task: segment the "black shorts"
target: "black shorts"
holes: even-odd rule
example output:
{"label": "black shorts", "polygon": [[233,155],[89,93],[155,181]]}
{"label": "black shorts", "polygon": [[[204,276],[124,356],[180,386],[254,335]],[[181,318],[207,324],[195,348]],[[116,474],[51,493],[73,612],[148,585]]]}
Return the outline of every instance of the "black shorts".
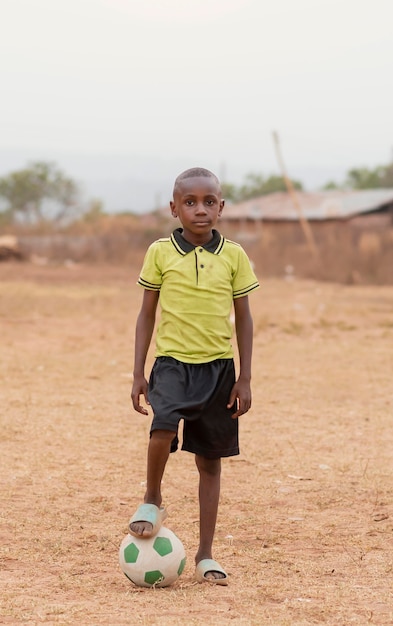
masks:
{"label": "black shorts", "polygon": [[238,420],[231,417],[236,410],[236,401],[231,409],[226,407],[235,381],[235,372],[233,359],[219,359],[208,363],[192,364],[181,362],[171,357],[158,357],[153,366],[149,381],[148,398],[154,414],[150,432],[159,429],[173,431],[175,435],[170,452],[177,450],[178,440],[178,429],[180,420],[184,418],[183,438],[182,449],[209,459],[215,459],[239,454],[238,433]]}

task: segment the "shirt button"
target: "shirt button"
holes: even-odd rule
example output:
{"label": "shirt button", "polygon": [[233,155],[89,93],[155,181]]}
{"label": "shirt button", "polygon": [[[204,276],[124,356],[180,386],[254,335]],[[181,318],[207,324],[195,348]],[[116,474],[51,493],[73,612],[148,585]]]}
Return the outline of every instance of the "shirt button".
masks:
{"label": "shirt button", "polygon": [[199,266],[202,268],[204,268],[204,265],[202,264]]}
{"label": "shirt button", "polygon": [[200,247],[199,252],[203,252],[203,248],[201,248]]}

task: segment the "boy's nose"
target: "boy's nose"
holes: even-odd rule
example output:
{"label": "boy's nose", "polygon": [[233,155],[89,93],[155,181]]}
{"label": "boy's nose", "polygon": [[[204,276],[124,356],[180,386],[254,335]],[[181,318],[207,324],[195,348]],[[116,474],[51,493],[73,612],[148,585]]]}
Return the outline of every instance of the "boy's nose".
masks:
{"label": "boy's nose", "polygon": [[199,214],[206,214],[207,212],[206,208],[203,203],[198,203],[196,207],[196,213]]}

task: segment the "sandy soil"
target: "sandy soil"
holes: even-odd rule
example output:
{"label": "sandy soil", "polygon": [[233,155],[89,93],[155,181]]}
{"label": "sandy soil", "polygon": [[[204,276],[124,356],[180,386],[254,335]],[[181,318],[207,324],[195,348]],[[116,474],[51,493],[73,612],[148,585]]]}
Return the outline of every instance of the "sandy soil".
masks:
{"label": "sandy soil", "polygon": [[141,589],[133,586],[118,568],[118,549],[130,516],[144,493],[146,448],[150,419],[134,413],[129,402],[133,349],[133,330],[141,294],[135,285],[137,268],[41,267],[7,264],[0,265],[1,385],[0,392],[1,572],[0,622],[5,624],[160,625],[334,625],[393,624],[393,381],[393,287],[350,287],[310,282],[265,281],[262,289],[251,297],[255,323],[255,346],[252,411],[241,419],[241,456],[224,461],[221,502],[214,553],[231,576],[228,588],[199,585],[193,581],[193,556],[198,541],[197,474],[191,454],[179,452],[171,457],[165,477],[164,496],[171,514],[166,524],[180,536],[186,548],[188,560],[183,576],[169,589]]}

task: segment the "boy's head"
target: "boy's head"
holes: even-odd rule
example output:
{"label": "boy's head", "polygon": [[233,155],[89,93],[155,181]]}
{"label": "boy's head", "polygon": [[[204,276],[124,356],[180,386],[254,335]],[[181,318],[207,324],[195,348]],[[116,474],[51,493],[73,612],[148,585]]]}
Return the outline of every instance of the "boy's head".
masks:
{"label": "boy's head", "polygon": [[200,167],[196,167],[184,171],[176,178],[173,191],[173,200],[170,204],[172,215],[180,220],[183,227],[183,236],[193,243],[202,243],[209,240],[212,236],[212,231],[221,215],[224,205],[224,201],[221,196],[221,187],[218,178],[209,170]]}
{"label": "boy's head", "polygon": [[173,197],[178,192],[181,186],[183,181],[187,179],[194,178],[199,178],[199,177],[212,179],[216,184],[221,196],[221,189],[219,180],[216,175],[209,170],[201,167],[195,167],[186,170],[179,175],[175,180],[173,192]]}

